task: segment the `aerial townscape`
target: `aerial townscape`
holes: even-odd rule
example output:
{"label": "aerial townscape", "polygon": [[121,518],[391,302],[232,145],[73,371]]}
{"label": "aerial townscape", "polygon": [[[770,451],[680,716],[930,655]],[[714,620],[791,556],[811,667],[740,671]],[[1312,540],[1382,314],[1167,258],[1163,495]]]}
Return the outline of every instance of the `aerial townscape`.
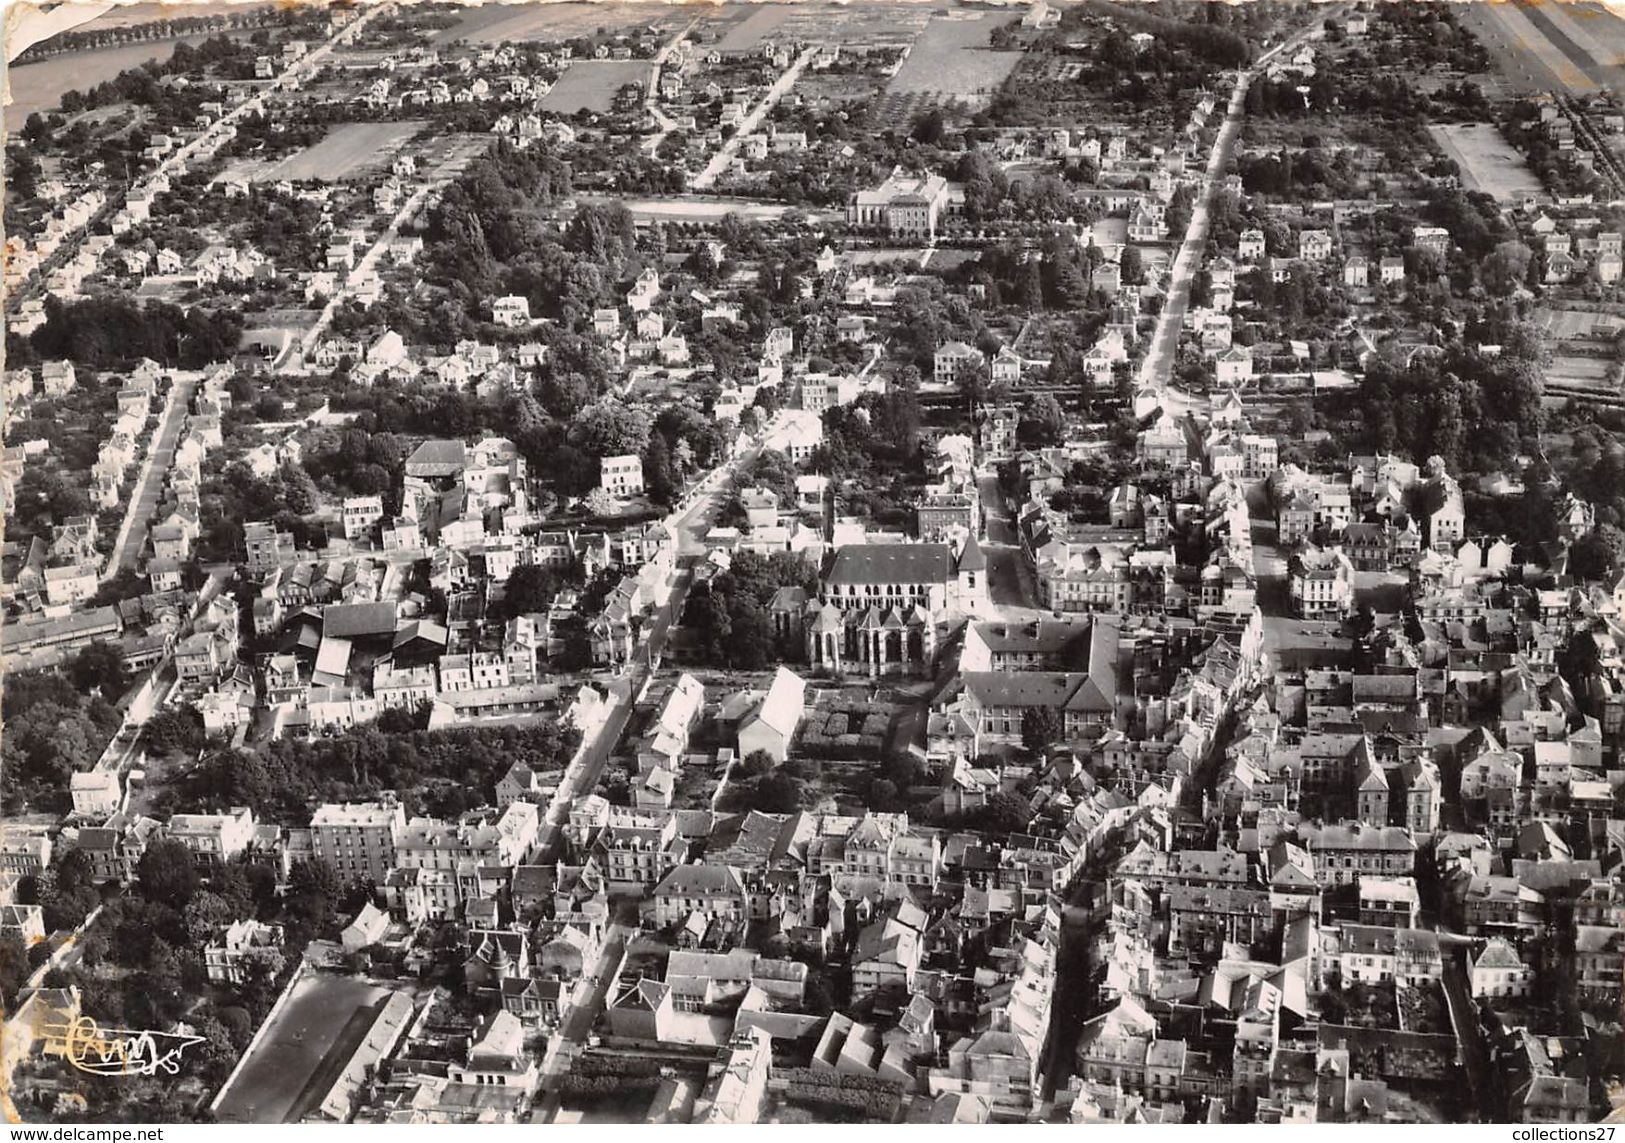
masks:
{"label": "aerial townscape", "polygon": [[[3,811],[0,827],[0,1109],[10,1121],[162,1123],[1596,1123],[1625,1117],[1625,21],[1601,5],[1079,0],[678,5],[377,3],[67,6],[10,67],[5,168]],[[99,1075],[91,1044],[148,1031],[178,1065]]]}

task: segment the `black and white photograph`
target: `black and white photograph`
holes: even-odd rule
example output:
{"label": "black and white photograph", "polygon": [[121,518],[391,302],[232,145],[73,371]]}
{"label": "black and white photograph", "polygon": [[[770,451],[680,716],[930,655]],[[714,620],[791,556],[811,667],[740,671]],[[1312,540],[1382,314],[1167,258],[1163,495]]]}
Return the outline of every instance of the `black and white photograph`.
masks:
{"label": "black and white photograph", "polygon": [[116,1143],[258,1125],[799,1125],[929,1130],[937,1125],[1506,1125],[1483,1139],[1610,1140],[1625,1101],[1625,13],[1598,0],[793,0],[756,3],[14,0],[4,13],[3,367],[0,371],[0,1130],[28,1141],[30,1125],[158,1125]]}

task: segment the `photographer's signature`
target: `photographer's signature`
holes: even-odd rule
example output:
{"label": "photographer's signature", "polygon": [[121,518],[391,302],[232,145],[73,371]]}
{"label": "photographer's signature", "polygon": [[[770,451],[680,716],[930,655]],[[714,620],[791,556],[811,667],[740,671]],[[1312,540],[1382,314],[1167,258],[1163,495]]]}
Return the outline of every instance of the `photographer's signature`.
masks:
{"label": "photographer's signature", "polygon": [[202,1037],[186,1034],[124,1029],[101,1029],[92,1017],[80,1016],[68,1025],[65,1036],[65,1058],[73,1067],[90,1074],[106,1076],[178,1075],[184,1050],[203,1041]]}

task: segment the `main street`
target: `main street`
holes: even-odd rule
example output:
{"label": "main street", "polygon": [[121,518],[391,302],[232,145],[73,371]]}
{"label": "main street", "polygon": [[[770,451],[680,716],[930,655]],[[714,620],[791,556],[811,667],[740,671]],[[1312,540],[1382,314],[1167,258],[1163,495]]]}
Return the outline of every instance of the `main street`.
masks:
{"label": "main street", "polygon": [[[543,861],[558,859],[562,828],[574,799],[595,789],[629,719],[637,696],[652,673],[673,625],[679,620],[693,581],[693,567],[705,553],[704,537],[727,490],[734,472],[760,455],[766,428],[756,442],[710,472],[690,489],[669,521],[677,542],[678,569],[674,572],[670,595],[651,621],[648,638],[625,674],[611,682],[611,708],[598,732],[564,774],[546,812],[536,847]],[[570,996],[543,1064],[544,1084],[562,1073],[608,1002],[619,957],[633,929],[619,921],[607,929],[603,952],[592,976]],[[551,1093],[538,1110],[537,1118],[546,1122],[557,1111],[557,1093]]]}
{"label": "main street", "polygon": [[668,517],[677,542],[677,563],[667,601],[658,607],[649,625],[647,638],[624,673],[610,682],[610,708],[601,727],[575,761],[566,770],[547,809],[536,847],[545,858],[557,853],[562,828],[574,799],[591,793],[595,789],[629,719],[635,701],[659,659],[672,626],[679,621],[693,580],[693,566],[706,552],[704,537],[727,490],[733,473],[761,454],[761,436],[757,442],[711,471],[686,494],[675,515]]}

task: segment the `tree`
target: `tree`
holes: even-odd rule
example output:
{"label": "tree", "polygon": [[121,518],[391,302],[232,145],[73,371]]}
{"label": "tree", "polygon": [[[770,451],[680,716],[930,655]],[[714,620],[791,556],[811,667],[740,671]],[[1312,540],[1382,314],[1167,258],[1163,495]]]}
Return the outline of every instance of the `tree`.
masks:
{"label": "tree", "polygon": [[1023,797],[1000,790],[992,794],[986,804],[964,815],[964,824],[972,828],[1007,834],[1026,830],[1031,822],[1032,816],[1030,804]]}
{"label": "tree", "polygon": [[251,1041],[254,1033],[254,1026],[251,1015],[243,1008],[236,1006],[227,1006],[217,1009],[215,1015],[225,1030],[232,1046],[239,1052],[243,1051]]}
{"label": "tree", "polygon": [[28,951],[18,933],[12,932],[0,937],[0,997],[8,1010],[12,1007],[17,991],[30,974]]}
{"label": "tree", "polygon": [[143,897],[178,910],[184,909],[198,889],[199,879],[193,854],[184,844],[176,840],[166,838],[150,843],[137,866],[137,873]]}
{"label": "tree", "polygon": [[935,145],[941,141],[945,127],[945,117],[940,109],[934,108],[916,120],[911,131],[911,137],[918,142],[929,145]]}
{"label": "tree", "polygon": [[1022,722],[1022,742],[1024,749],[1036,756],[1046,756],[1057,741],[1061,740],[1064,730],[1063,716],[1059,710],[1049,707],[1032,707],[1025,711]]}
{"label": "tree", "polygon": [[646,412],[609,398],[604,398],[584,408],[572,418],[569,433],[571,443],[592,457],[599,459],[609,456],[641,455],[647,446],[650,429],[650,417]]}
{"label": "tree", "polygon": [[196,1049],[197,1066],[208,1083],[219,1083],[226,1078],[234,1067],[241,1050],[234,1044],[230,1031],[216,1015],[205,1014],[193,1020],[193,1032],[204,1040]]}
{"label": "tree", "polygon": [[563,584],[561,578],[555,570],[541,565],[525,564],[515,567],[504,583],[501,611],[508,616],[547,612]]}
{"label": "tree", "polygon": [[85,692],[99,692],[103,698],[114,700],[123,695],[130,685],[130,676],[119,650],[111,644],[98,640],[83,648],[69,666],[69,676],[78,690]]}
{"label": "tree", "polygon": [[1530,247],[1514,239],[1500,242],[1481,264],[1482,280],[1491,293],[1501,297],[1507,296],[1522,285],[1527,278],[1533,255]]}
{"label": "tree", "polygon": [[36,889],[37,903],[43,908],[46,931],[74,930],[101,903],[90,860],[83,850],[75,848],[59,852],[49,867],[40,874]]}
{"label": "tree", "polygon": [[42,170],[37,159],[28,147],[13,149],[7,156],[7,186],[24,201],[34,198],[37,192],[37,184]]}
{"label": "tree", "polygon": [[659,432],[650,432],[648,445],[643,454],[643,470],[645,491],[650,500],[657,505],[667,508],[675,502],[681,479],[674,464],[667,438]]}
{"label": "tree", "polygon": [[308,935],[317,937],[335,928],[343,887],[337,872],[332,865],[321,859],[300,861],[290,873],[286,900],[288,916],[292,922],[304,926]]}
{"label": "tree", "polygon": [[1142,285],[1144,280],[1143,255],[1138,247],[1133,245],[1125,245],[1120,256],[1119,266],[1122,283],[1126,285]]}
{"label": "tree", "polygon": [[1625,549],[1625,533],[1613,525],[1602,524],[1578,540],[1569,548],[1569,573],[1579,581],[1607,581],[1618,568]]}
{"label": "tree", "polygon": [[203,947],[213,936],[216,931],[235,920],[235,911],[226,898],[217,893],[206,890],[197,893],[183,910],[186,930],[195,947]]}
{"label": "tree", "polygon": [[758,749],[748,754],[739,762],[739,772],[742,779],[756,778],[769,773],[774,770],[777,764],[773,756],[765,750]]}
{"label": "tree", "polygon": [[782,770],[776,770],[771,773],[752,780],[744,785],[735,797],[742,809],[754,810],[765,813],[793,813],[801,807],[802,783]]}
{"label": "tree", "polygon": [[1028,402],[1018,422],[1017,435],[1020,443],[1029,447],[1044,447],[1059,444],[1064,435],[1066,419],[1064,412],[1055,397],[1048,393],[1040,393]]}
{"label": "tree", "polygon": [[151,717],[144,726],[144,738],[149,748],[160,754],[192,753],[202,748],[207,739],[201,715],[195,706],[188,702],[175,707],[161,711]]}

